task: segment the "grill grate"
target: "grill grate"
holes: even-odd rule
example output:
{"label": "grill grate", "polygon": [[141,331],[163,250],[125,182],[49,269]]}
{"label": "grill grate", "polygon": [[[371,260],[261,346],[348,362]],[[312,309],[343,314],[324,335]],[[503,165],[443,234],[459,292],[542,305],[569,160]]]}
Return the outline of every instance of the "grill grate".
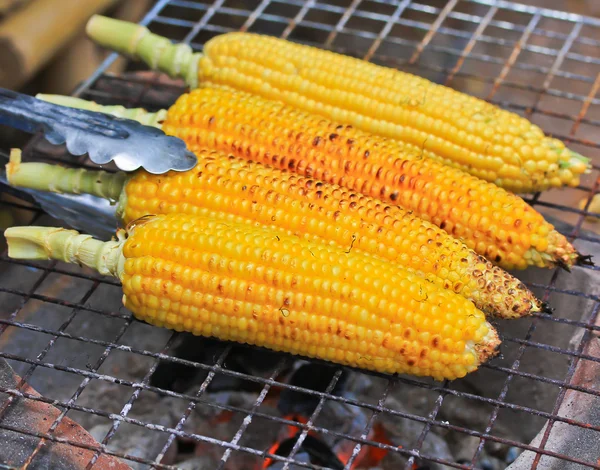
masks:
{"label": "grill grate", "polygon": [[[505,357],[483,366],[469,381],[469,385],[369,374],[379,385],[378,396],[367,399],[333,393],[344,371],[336,367],[324,392],[293,385],[279,379],[294,361],[289,355],[274,355],[266,373],[241,372],[228,367],[237,346],[225,344],[209,363],[175,357],[174,346],[182,335],[168,332],[152,344],[130,344],[131,331],[141,325],[119,307],[118,282],[55,262],[42,264],[9,260],[5,251],[0,259],[2,271],[26,274],[27,288],[5,281],[0,287],[0,357],[8,360],[24,379],[17,387],[0,389],[12,401],[23,398],[55,405],[61,412],[45,433],[3,421],[9,405],[0,408],[0,429],[39,438],[38,444],[19,466],[33,463],[50,441],[94,452],[85,469],[92,468],[102,454],[117,456],[127,462],[158,468],[175,468],[162,462],[178,438],[192,440],[221,450],[219,469],[228,468],[233,454],[242,453],[258,462],[267,457],[283,464],[283,468],[325,468],[298,460],[299,447],[311,432],[350,442],[352,450],[344,468],[351,469],[363,447],[377,448],[404,455],[407,470],[419,463],[435,463],[462,469],[477,469],[485,445],[496,443],[534,452],[531,469],[550,458],[600,470],[600,462],[564,454],[547,444],[557,423],[587,430],[598,440],[600,425],[563,416],[560,411],[567,393],[580,393],[600,400],[598,385],[574,379],[583,364],[600,365],[600,357],[589,348],[592,339],[600,334],[598,289],[569,281],[572,276],[597,276],[598,267],[577,267],[573,273],[534,271],[525,281],[546,301],[583,306],[577,318],[566,318],[567,309],[558,310],[554,316],[539,313],[530,320],[520,320],[521,329],[513,330],[502,324]],[[213,35],[237,29],[270,34],[339,51],[412,72],[478,96],[528,117],[577,151],[593,158],[593,170],[577,188],[535,194],[526,200],[564,225],[570,239],[585,243],[597,255],[600,238],[593,235],[594,224],[585,218],[600,218],[600,214],[587,211],[593,196],[599,189],[600,140],[594,135],[600,126],[600,98],[596,97],[600,83],[600,20],[588,17],[499,0],[377,0],[218,0],[214,1],[158,0],[142,22],[153,31],[198,48]],[[153,109],[169,106],[184,88],[157,75],[113,77],[105,72],[116,57],[114,53],[74,94],[100,102]],[[256,431],[256,420],[294,427],[301,433],[287,458],[248,444],[247,436]],[[201,408],[242,415],[241,425],[230,439],[217,439],[185,429],[190,416]],[[305,424],[265,412],[262,406],[275,390],[296,391],[317,401]],[[110,444],[124,423],[164,435],[164,443],[153,450],[151,457],[110,449]],[[183,393],[154,386],[150,379],[160,364],[189,367],[207,374],[194,393]],[[468,461],[451,461],[422,451],[433,432],[474,437],[478,442]],[[65,416],[92,416],[109,424],[96,445],[82,444],[57,435],[56,430]],[[185,402],[184,412],[165,422],[147,422],[130,416],[147,393]],[[360,432],[349,433],[325,426],[320,419],[324,407],[331,402],[362,409],[370,417]],[[208,392],[210,384],[224,376],[253,385],[256,394],[250,407],[219,403]],[[384,443],[368,438],[381,417],[412,421],[422,426],[413,441]],[[113,411],[81,405],[80,398],[102,382],[129,389],[127,400]],[[536,444],[495,431],[505,414],[527,421],[548,422]],[[46,378],[75,377],[77,384],[59,397],[38,396],[25,391],[24,382],[35,382],[37,373]],[[456,401],[487,410],[481,425],[443,419]],[[428,397],[427,405],[417,412],[391,407],[389,397],[406,390],[418,390]],[[136,381],[105,367],[108,357],[119,353],[125,369],[129,357],[142,357],[145,365]],[[47,341],[37,354],[13,353],[4,348],[10,338],[46,337]],[[31,224],[43,222],[45,215],[35,205],[14,199],[2,201],[0,209],[26,211]],[[84,366],[68,357],[58,343],[90,345],[96,353]],[[78,335],[76,325],[81,317],[111,325],[112,334],[99,338],[90,333]],[[543,388],[553,398],[544,407],[518,394],[524,383]],[[550,362],[557,356],[566,364],[560,371],[530,369],[529,353]],[[57,322],[25,319],[32,306],[59,313]],[[550,335],[552,330],[577,340],[555,342]],[[484,381],[496,376],[496,386],[486,390]],[[581,198],[587,201],[583,210],[576,207]],[[248,355],[256,349],[242,348]],[[58,283],[62,290],[50,288]]]}

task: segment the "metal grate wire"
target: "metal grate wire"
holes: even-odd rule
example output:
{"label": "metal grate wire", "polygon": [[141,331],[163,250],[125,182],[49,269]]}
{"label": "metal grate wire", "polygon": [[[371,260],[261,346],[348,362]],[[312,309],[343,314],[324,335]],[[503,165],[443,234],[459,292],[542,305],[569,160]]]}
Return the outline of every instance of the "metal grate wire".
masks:
{"label": "metal grate wire", "polygon": [[[122,340],[135,322],[128,312],[92,307],[88,301],[101,286],[119,286],[115,281],[77,269],[66,269],[57,263],[43,264],[9,260],[5,251],[0,263],[34,269],[38,276],[29,289],[0,286],[0,292],[20,298],[17,308],[0,314],[0,341],[8,328],[50,335],[50,341],[34,359],[0,350],[1,357],[26,367],[22,382],[14,389],[0,389],[12,399],[25,398],[54,405],[62,411],[46,433],[23,429],[1,421],[8,407],[0,408],[0,428],[41,438],[25,464],[30,463],[49,441],[95,451],[86,468],[92,468],[102,453],[156,468],[177,468],[160,462],[178,437],[222,448],[219,469],[225,469],[233,452],[241,452],[258,459],[267,457],[284,464],[283,468],[323,468],[294,458],[310,431],[353,442],[352,455],[344,467],[350,470],[362,447],[368,446],[406,455],[408,470],[418,461],[428,461],[466,470],[475,468],[486,441],[535,452],[532,468],[538,468],[542,455],[600,470],[600,464],[565,455],[545,448],[554,423],[563,423],[600,433],[600,427],[557,414],[568,390],[600,397],[599,389],[572,382],[576,367],[584,360],[600,364],[600,358],[584,352],[592,337],[599,334],[600,297],[596,293],[560,286],[559,279],[569,275],[556,270],[547,282],[529,283],[547,300],[554,295],[585,299],[589,308],[577,320],[537,313],[522,336],[503,336],[505,347],[515,352],[506,366],[493,361],[482,368],[505,377],[496,397],[462,391],[447,381],[441,384],[405,377],[374,375],[385,382],[380,396],[372,403],[331,393],[344,370],[338,367],[324,393],[288,384],[277,379],[292,360],[283,354],[266,376],[251,375],[226,368],[233,347],[226,346],[212,364],[186,360],[169,354],[179,334],[173,333],[159,349],[151,350],[123,344]],[[158,0],[142,22],[150,29],[188,43],[198,51],[210,36],[237,29],[272,34],[354,55],[422,75],[450,86],[477,90],[481,97],[540,122],[543,127],[593,159],[593,171],[578,188],[564,190],[570,196],[558,201],[540,193],[526,198],[530,204],[569,220],[574,228],[567,234],[571,241],[584,240],[599,248],[596,236],[581,233],[586,227],[586,217],[600,218],[588,210],[592,197],[599,191],[600,140],[591,135],[600,127],[600,98],[596,97],[600,83],[600,20],[588,17],[500,0],[400,1],[370,0],[218,0],[214,1]],[[105,73],[116,57],[115,53],[73,94],[101,102],[156,108],[168,106],[185,88],[159,81],[159,73],[146,78],[114,77]],[[301,435],[287,458],[241,444],[254,419],[263,419],[299,429]],[[183,430],[191,413],[200,406],[243,415],[244,420],[231,440],[222,440]],[[318,399],[318,404],[305,424],[261,412],[261,405],[273,388],[293,390]],[[423,445],[433,428],[479,438],[479,443],[469,463],[460,463],[422,453]],[[105,418],[113,424],[97,447],[66,440],[53,432],[72,410]],[[183,415],[169,425],[150,423],[131,417],[129,413],[143,391],[182,400],[188,404]],[[168,436],[153,459],[111,450],[109,444],[124,422]],[[192,395],[151,386],[148,380],[161,362],[185,365],[209,373]],[[57,400],[24,392],[24,383],[41,368],[80,376],[81,382],[68,400]],[[509,410],[549,421],[538,446],[497,435],[494,430],[500,413]],[[216,376],[236,377],[260,386],[251,409],[212,402],[205,391]],[[316,424],[326,402],[336,402],[365,409],[371,414],[363,432],[353,435]],[[410,420],[424,425],[414,445],[406,447],[375,442],[367,437],[381,415]],[[79,405],[76,400],[97,380],[131,388],[130,398],[117,414]],[[491,410],[483,430],[452,424],[437,417],[450,396],[489,406]],[[47,359],[58,339],[72,340],[104,348],[95,363],[80,369]],[[551,411],[514,403],[507,398],[516,378],[538,382],[558,391]],[[114,351],[152,359],[141,381],[134,381],[99,372],[106,358]],[[123,323],[111,341],[69,333],[69,326],[81,311]],[[555,378],[520,370],[524,354],[532,350],[568,357],[570,363],[563,377]],[[436,395],[430,410],[421,414],[402,411],[386,406],[387,398],[401,387],[418,388]],[[32,301],[69,308],[70,312],[57,329],[17,320],[21,310]],[[92,282],[78,301],[65,300],[39,290],[50,276]],[[577,343],[568,348],[544,343],[536,333],[552,325],[582,332]],[[2,207],[29,211],[32,225],[44,214],[34,205],[13,200],[0,203]],[[588,201],[582,210],[575,206],[574,197]],[[494,73],[482,74],[472,71],[495,66]],[[579,267],[595,273],[599,267]]]}

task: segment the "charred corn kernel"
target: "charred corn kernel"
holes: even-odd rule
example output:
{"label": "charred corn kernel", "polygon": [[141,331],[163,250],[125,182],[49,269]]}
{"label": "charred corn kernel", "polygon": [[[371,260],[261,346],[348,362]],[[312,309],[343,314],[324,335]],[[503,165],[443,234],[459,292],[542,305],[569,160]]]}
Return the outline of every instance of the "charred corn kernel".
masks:
{"label": "charred corn kernel", "polygon": [[[138,318],[154,325],[221,339],[245,342],[273,349],[387,373],[406,373],[443,379],[459,378],[474,370],[494,353],[499,343],[497,333],[477,308],[464,298],[409,273],[389,262],[360,252],[352,252],[286,235],[283,231],[252,226],[246,223],[222,222],[205,217],[172,214],[151,217],[130,226],[128,239],[102,242],[66,229],[38,227],[13,227],[4,232],[9,244],[9,256],[22,259],[56,259],[83,264],[120,279],[123,287],[123,302]],[[422,319],[432,317],[436,305],[444,305],[444,310],[436,310],[437,316],[450,314],[449,334],[445,337],[438,335],[435,343]],[[419,286],[427,295],[426,299],[415,299],[404,290],[392,288],[403,283]],[[184,308],[175,291],[188,289],[194,292]],[[390,295],[374,309],[371,305],[371,297],[381,298],[381,288],[389,289]],[[430,348],[443,352],[438,361],[433,361]],[[347,313],[351,308],[362,312],[357,318],[348,318]],[[407,321],[404,311],[423,313]],[[408,347],[404,338],[420,331]],[[307,295],[315,297],[312,306],[303,302]],[[463,329],[457,326],[459,318],[471,326]],[[352,282],[353,276],[360,276],[365,282]],[[422,343],[425,333],[428,344]],[[387,334],[391,329],[398,334]]]}
{"label": "charred corn kernel", "polygon": [[[439,228],[396,206],[387,205],[378,200],[352,192],[339,186],[325,183],[217,152],[202,149],[197,151],[198,164],[192,171],[155,175],[139,170],[125,182],[122,174],[68,168],[38,163],[20,163],[17,151],[13,152],[6,175],[12,185],[42,189],[51,187],[55,191],[75,193],[87,192],[110,199],[119,199],[117,211],[126,224],[148,214],[183,213],[208,216],[225,221],[244,221],[267,227],[278,227],[293,235],[309,240],[336,245],[345,251],[363,251],[397,263],[436,284],[460,294],[473,301],[476,306],[488,313],[506,318],[520,317],[544,309],[544,305],[518,280],[480,256]],[[404,287],[415,299],[424,297],[424,293],[417,284]],[[390,292],[383,288],[382,293],[386,297]]]}
{"label": "charred corn kernel", "polygon": [[[375,136],[278,103],[245,93],[226,89],[202,88],[181,96],[169,110],[163,125],[164,132],[184,139],[192,151],[210,148],[232,153],[237,156],[347,188],[414,212],[418,216],[437,225],[495,263],[507,269],[522,269],[530,265],[544,267],[571,266],[582,259],[573,246],[522,199],[496,186],[422,156],[422,152],[400,142]],[[486,216],[491,223],[469,224],[464,214]],[[506,242],[499,240],[497,234],[502,229],[506,234]],[[532,235],[538,235],[537,244],[532,241]],[[548,243],[540,242],[545,236]]]}
{"label": "charred corn kernel", "polygon": [[[493,185],[423,157],[420,150],[415,150],[397,141],[380,138],[271,101],[247,94],[224,89],[202,88],[182,96],[169,111],[162,128],[166,133],[183,138],[193,151],[208,147],[230,152],[237,156],[256,161],[344,187],[415,212],[418,216],[439,226],[487,258],[505,268],[523,268],[532,263],[538,266],[572,265],[580,258],[574,248],[544,220],[542,216],[520,198]],[[194,113],[194,124],[184,125],[184,117]],[[482,216],[479,223],[471,224],[472,215]],[[533,252],[531,257],[524,256],[528,252]],[[483,224],[484,216],[490,221]]]}
{"label": "charred corn kernel", "polygon": [[[195,53],[185,44],[174,45],[167,39],[151,33],[144,27],[95,15],[88,24],[87,31],[92,39],[105,46],[142,60],[152,67],[185,79],[192,88],[202,85],[224,86],[280,101],[308,112],[317,113],[335,121],[347,123],[374,134],[399,140],[420,151],[423,155],[453,166],[514,191],[533,192],[556,186],[577,186],[580,174],[589,170],[589,160],[566,147],[562,141],[545,136],[539,127],[516,114],[420,77],[339,54],[262,35],[235,32],[218,35],[207,42],[202,53]],[[550,164],[548,171],[535,166],[543,162]]]}

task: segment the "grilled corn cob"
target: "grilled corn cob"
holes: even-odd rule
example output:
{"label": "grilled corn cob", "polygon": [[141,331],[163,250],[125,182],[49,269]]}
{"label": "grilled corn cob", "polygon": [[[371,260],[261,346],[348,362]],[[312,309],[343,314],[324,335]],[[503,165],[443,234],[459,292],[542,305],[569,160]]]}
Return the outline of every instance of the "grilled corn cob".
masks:
{"label": "grilled corn cob", "polygon": [[167,39],[150,33],[145,27],[97,16],[90,20],[87,30],[90,37],[102,45],[142,60],[153,68],[167,72],[172,76],[183,77],[192,88],[200,84],[226,86],[284,102],[303,110],[382,136],[397,139],[420,151],[422,155],[456,167],[514,192],[534,192],[553,187],[578,185],[581,174],[588,170],[590,160],[565,147],[563,142],[544,135],[541,129],[524,118],[478,99],[434,83],[420,77],[331,52],[270,37],[247,33],[228,33],[214,37],[205,44],[203,53],[195,53],[185,44],[174,45]]}
{"label": "grilled corn cob", "polygon": [[83,264],[120,279],[123,287],[123,304],[140,319],[157,326],[251,344],[381,372],[431,376],[439,380],[459,378],[474,370],[495,351],[499,342],[497,334],[481,312],[464,298],[408,273],[387,261],[357,252],[351,252],[290,236],[279,230],[258,228],[246,223],[222,222],[205,217],[172,214],[151,217],[132,225],[127,240],[103,242],[67,229],[39,227],[16,227],[5,230],[11,257],[25,259],[56,259]]}
{"label": "grilled corn cob", "polygon": [[71,169],[43,163],[21,163],[20,151],[14,149],[7,167],[7,177],[10,184],[33,189],[72,193],[88,193],[118,202],[117,211],[124,223],[129,223],[147,214],[184,213],[207,216],[222,220],[253,222],[258,225],[276,227],[307,240],[334,244],[348,251],[355,250],[366,252],[394,262],[428,280],[472,300],[477,307],[490,314],[505,318],[515,318],[545,310],[545,306],[517,279],[495,266],[437,227],[395,206],[389,206],[369,197],[356,195],[345,189],[213,151],[198,150],[198,166],[187,172],[171,172],[165,175],[154,175],[141,170],[127,178],[123,172],[111,173],[81,169]]}
{"label": "grilled corn cob", "polygon": [[518,197],[496,186],[422,156],[422,152],[400,142],[371,135],[347,126],[337,124],[274,101],[227,89],[201,88],[181,96],[169,110],[162,127],[166,133],[183,139],[192,151],[209,148],[230,152],[234,155],[330,183],[379,199],[388,204],[398,205],[435,224],[462,241],[473,250],[506,269],[523,268],[532,265],[543,267],[563,266],[567,268],[578,262],[588,262],[540,214]]}

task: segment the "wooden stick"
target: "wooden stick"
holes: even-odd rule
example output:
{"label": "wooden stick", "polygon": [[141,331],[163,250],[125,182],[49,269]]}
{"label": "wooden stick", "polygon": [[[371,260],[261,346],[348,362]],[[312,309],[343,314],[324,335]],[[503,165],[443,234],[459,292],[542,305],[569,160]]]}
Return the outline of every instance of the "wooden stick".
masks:
{"label": "wooden stick", "polygon": [[[82,26],[80,31],[46,68],[41,75],[40,83],[43,91],[56,94],[70,94],[76,86],[92,74],[110,52],[94,44],[87,36]],[[132,1],[123,1],[111,9],[115,18],[135,22],[139,21],[150,8],[150,0],[136,0]],[[106,71],[118,75],[124,71],[128,61],[125,57],[118,57]]]}
{"label": "wooden stick", "polygon": [[0,17],[6,16],[9,13],[13,10],[30,0],[0,0]]}
{"label": "wooden stick", "polygon": [[107,8],[118,0],[92,0],[78,1],[52,0],[34,0],[7,18],[0,26],[0,87],[15,88],[25,83],[28,79],[54,56],[58,50],[77,34],[90,16]]}
{"label": "wooden stick", "polygon": [[86,38],[84,30],[80,30],[72,40],[60,51],[56,55],[37,75],[39,84],[38,89],[43,89],[43,91],[50,91],[61,94],[70,94],[76,86],[92,74],[95,69],[102,63],[103,55],[93,43]]}

